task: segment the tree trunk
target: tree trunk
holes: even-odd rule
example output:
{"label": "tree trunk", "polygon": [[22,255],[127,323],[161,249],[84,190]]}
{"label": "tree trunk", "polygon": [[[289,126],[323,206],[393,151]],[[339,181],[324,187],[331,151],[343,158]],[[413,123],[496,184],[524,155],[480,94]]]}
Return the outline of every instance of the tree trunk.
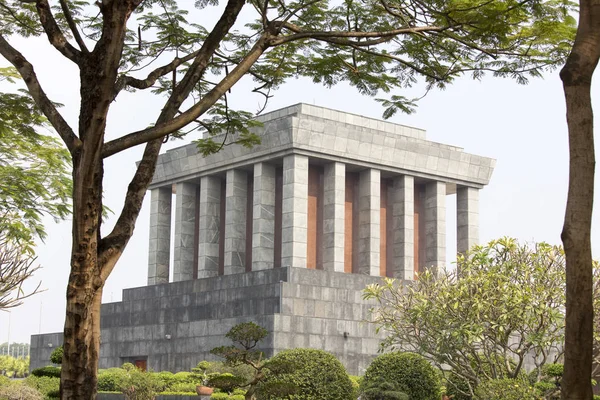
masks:
{"label": "tree trunk", "polygon": [[561,237],[565,248],[566,264],[566,305],[564,371],[561,387],[561,398],[565,400],[591,400],[593,396],[591,382],[593,330],[593,291],[591,241],[591,224],[594,190],[594,176],[595,162],[593,128],[593,113],[591,103],[591,87],[592,77],[600,56],[600,0],[580,0],[580,19],[574,46],[560,75],[562,79],[566,102],[569,137],[569,184],[567,204],[563,229]]}

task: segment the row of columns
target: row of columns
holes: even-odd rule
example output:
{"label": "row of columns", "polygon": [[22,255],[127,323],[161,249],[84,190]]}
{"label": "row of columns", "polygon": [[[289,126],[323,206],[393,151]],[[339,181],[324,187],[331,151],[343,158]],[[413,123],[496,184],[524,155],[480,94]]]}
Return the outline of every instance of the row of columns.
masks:
{"label": "row of columns", "polygon": [[[227,171],[225,187],[223,192],[221,178],[213,176],[202,177],[199,186],[193,183],[181,182],[176,185],[176,196],[173,280],[178,281],[219,275],[219,243],[224,242],[223,274],[232,274],[246,271],[246,251],[252,251],[251,271],[273,268],[275,264],[276,167],[267,163],[254,164],[251,210],[248,206],[248,171],[235,169]],[[292,154],[284,157],[281,199],[281,266],[307,267],[309,158],[303,155]],[[400,175],[393,178],[390,195],[392,210],[391,226],[392,238],[388,237],[388,245],[394,246],[386,267],[392,270],[392,276],[402,279],[414,279],[415,251],[415,185],[413,176]],[[345,257],[346,165],[339,162],[332,162],[324,166],[323,211],[322,265],[325,270],[344,272]],[[357,241],[357,267],[354,272],[371,275],[379,275],[380,263],[380,200],[381,175],[378,169],[366,169],[359,174]],[[150,244],[148,276],[148,285],[169,282],[169,264],[172,190],[170,186],[153,189],[151,193]],[[425,184],[425,196],[423,204],[425,259],[421,264],[427,267],[444,265],[446,248],[446,186],[444,182],[432,181]],[[457,190],[457,251],[464,252],[478,241],[478,189],[459,186]],[[248,248],[247,212],[251,212],[252,224],[251,234],[252,248]],[[195,249],[195,231],[199,234]],[[224,232],[220,231],[224,217]]]}

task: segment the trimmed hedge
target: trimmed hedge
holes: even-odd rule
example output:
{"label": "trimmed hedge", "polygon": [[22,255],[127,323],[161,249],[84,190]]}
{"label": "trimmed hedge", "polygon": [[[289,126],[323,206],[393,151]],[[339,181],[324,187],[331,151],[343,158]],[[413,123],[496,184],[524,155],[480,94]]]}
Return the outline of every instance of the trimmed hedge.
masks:
{"label": "trimmed hedge", "polygon": [[406,393],[411,400],[439,400],[440,396],[440,379],[439,372],[426,360],[418,354],[406,352],[394,352],[381,355],[374,359],[366,371],[362,382],[361,391],[380,385],[384,382],[392,383],[399,391]]}
{"label": "trimmed hedge", "polygon": [[60,367],[50,366],[45,366],[47,367],[43,367],[35,369],[31,371],[31,375],[39,377],[45,376],[48,377],[56,377],[60,378],[61,371]]}
{"label": "trimmed hedge", "polygon": [[[330,353],[321,350],[311,349],[294,349],[282,351],[275,356],[268,363],[290,366],[277,374],[269,373],[264,383],[265,387],[274,384],[293,385],[298,389],[288,398],[295,400],[353,400],[353,392],[352,383],[344,367],[338,359]],[[272,400],[281,398],[274,395],[259,391],[258,396],[259,400]],[[287,395],[281,399],[288,399]]]}

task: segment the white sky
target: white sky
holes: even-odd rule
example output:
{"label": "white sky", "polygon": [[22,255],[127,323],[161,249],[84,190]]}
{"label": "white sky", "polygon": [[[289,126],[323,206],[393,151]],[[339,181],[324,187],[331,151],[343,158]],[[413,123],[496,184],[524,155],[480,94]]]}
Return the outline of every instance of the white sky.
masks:
{"label": "white sky", "polygon": [[[489,186],[480,192],[480,238],[482,242],[504,236],[512,236],[524,241],[545,241],[559,245],[568,183],[568,155],[564,100],[558,72],[554,72],[525,86],[518,85],[513,81],[485,77],[481,83],[467,78],[458,80],[445,91],[434,91],[421,101],[416,115],[396,115],[391,121],[426,129],[428,140],[464,147],[465,151],[497,159],[497,165]],[[50,217],[47,221],[48,239],[37,248],[38,261],[43,267],[29,284],[36,284],[40,279],[46,291],[27,300],[20,308],[13,309],[10,319],[10,342],[28,342],[31,333],[63,331],[66,285],[69,273],[70,237],[70,220],[56,224]],[[16,40],[12,43],[33,63],[44,88],[51,99],[66,105],[60,110],[75,128],[78,111],[78,72],[74,65],[66,61],[44,41],[35,39],[30,41]],[[352,88],[342,85],[328,89],[306,80],[294,80],[284,85],[270,102],[268,111],[303,102],[377,118],[381,116],[383,109],[372,98],[361,96]],[[106,284],[104,291],[104,302],[121,300],[122,289],[146,285],[147,274],[149,207],[146,199],[133,236],[124,254]],[[162,99],[148,94],[123,93],[112,106],[107,130],[109,138],[142,128],[151,123],[162,105]],[[105,225],[110,228],[121,209],[126,188],[134,172],[135,163],[141,156],[142,146],[109,158],[105,165],[105,202],[115,213]],[[456,249],[455,232],[455,196],[448,196],[447,230],[448,260],[452,260]],[[233,89],[233,96],[238,95],[235,106],[253,111],[258,109],[259,98],[248,95],[249,82],[242,82]],[[596,207],[592,237],[594,258],[600,258],[598,222],[600,214]],[[0,344],[8,339],[9,314],[0,312]],[[600,109],[600,94],[597,88],[593,94],[595,110]],[[183,141],[169,142],[164,149],[180,146],[189,142],[189,138]],[[418,96],[421,90],[415,90],[410,95]],[[600,180],[597,176],[595,185],[600,188]]]}

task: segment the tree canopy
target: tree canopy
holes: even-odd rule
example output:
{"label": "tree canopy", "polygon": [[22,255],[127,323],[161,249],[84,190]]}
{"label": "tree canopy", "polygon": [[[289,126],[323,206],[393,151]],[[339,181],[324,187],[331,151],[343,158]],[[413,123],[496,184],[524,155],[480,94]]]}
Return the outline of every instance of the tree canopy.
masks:
{"label": "tree canopy", "polygon": [[[44,239],[47,235],[41,220],[45,216],[52,216],[57,219],[66,217],[70,212],[71,179],[69,175],[70,157],[63,144],[55,137],[51,136],[50,125],[33,100],[23,90],[14,92],[0,92],[0,183],[0,230],[7,239],[18,242],[26,250],[31,251],[36,238]],[[0,68],[0,82],[16,84],[20,77],[14,68]]]}
{"label": "tree canopy", "polygon": [[445,271],[436,277],[429,271],[420,274],[418,280],[405,289],[389,279],[383,284],[370,285],[365,292],[365,297],[376,300],[378,304],[374,307],[372,317],[379,329],[387,334],[384,346],[412,351],[421,354],[445,373],[451,393],[473,396],[478,385],[487,380],[523,378],[526,358],[534,368],[534,380],[541,379],[544,365],[560,361],[564,348],[565,260],[562,248],[542,243],[529,247],[509,238],[502,238],[474,248],[468,254],[457,256],[457,271]]}

